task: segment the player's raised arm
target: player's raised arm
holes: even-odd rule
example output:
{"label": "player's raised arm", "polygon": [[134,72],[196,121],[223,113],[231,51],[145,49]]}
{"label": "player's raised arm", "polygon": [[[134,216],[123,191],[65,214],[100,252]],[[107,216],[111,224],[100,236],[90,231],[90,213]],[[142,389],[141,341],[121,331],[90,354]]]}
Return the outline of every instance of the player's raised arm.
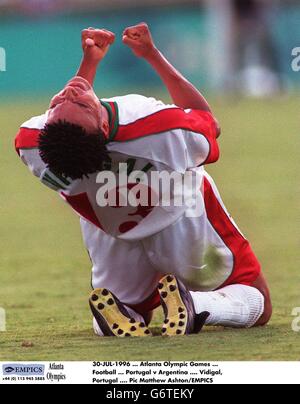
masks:
{"label": "player's raised arm", "polygon": [[123,34],[123,43],[130,47],[135,55],[138,57],[144,58],[154,69],[158,74],[166,86],[175,104],[179,107],[186,109],[196,109],[206,111],[211,111],[208,103],[202,94],[181,74],[173,67],[156,47],[153,40],[148,24],[142,23],[140,24],[126,29]]}
{"label": "player's raised arm", "polygon": [[82,31],[82,47],[84,55],[77,75],[86,79],[92,86],[96,76],[97,70],[99,63],[103,60],[107,53],[110,47],[115,41],[115,34],[111,32],[104,29],[98,29],[90,28]]}

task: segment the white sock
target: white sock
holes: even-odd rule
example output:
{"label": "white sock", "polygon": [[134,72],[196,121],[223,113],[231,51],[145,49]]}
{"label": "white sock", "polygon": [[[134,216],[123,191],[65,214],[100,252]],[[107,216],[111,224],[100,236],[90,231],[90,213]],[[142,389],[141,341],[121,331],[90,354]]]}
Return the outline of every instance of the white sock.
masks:
{"label": "white sock", "polygon": [[[125,307],[131,317],[132,318],[133,318],[138,322],[145,322],[143,317],[130,308],[126,306]],[[97,322],[95,318],[93,318],[93,328],[96,335],[100,337],[104,337],[104,335]]]}
{"label": "white sock", "polygon": [[206,321],[206,325],[217,325],[236,328],[250,328],[254,326],[261,317],[264,311],[264,296],[255,288],[242,285],[232,285],[213,292],[191,292],[195,307],[196,314],[209,311],[210,315]]}

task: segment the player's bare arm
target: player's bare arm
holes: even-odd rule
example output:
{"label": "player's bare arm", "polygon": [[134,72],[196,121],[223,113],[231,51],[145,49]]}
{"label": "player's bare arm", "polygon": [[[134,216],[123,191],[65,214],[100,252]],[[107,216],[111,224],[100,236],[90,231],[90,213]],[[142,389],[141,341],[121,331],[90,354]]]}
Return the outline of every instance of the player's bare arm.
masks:
{"label": "player's bare arm", "polygon": [[191,108],[210,112],[210,106],[202,94],[179,72],[172,65],[157,48],[152,37],[148,24],[142,23],[124,30],[123,37],[123,43],[129,47],[137,57],[140,57],[146,60],[154,69],[158,74],[166,86],[175,104],[179,107],[186,109]]}
{"label": "player's bare arm", "polygon": [[89,28],[82,31],[81,38],[83,53],[83,58],[79,69],[76,76],[70,80],[62,90],[52,98],[48,114],[47,124],[57,124],[60,122],[68,122],[69,124],[78,125],[89,133],[101,133],[105,136],[108,136],[109,128],[109,119],[107,110],[102,106],[98,96],[94,93],[93,86],[99,65],[105,57],[115,40],[115,34],[104,29],[99,29]]}
{"label": "player's bare arm", "polygon": [[115,39],[115,34],[111,32],[104,29],[99,29],[89,28],[82,31],[81,40],[82,38],[83,59],[77,75],[85,79],[92,85],[93,85],[96,75],[98,67],[100,63],[105,57],[109,50],[110,46],[114,43]]}

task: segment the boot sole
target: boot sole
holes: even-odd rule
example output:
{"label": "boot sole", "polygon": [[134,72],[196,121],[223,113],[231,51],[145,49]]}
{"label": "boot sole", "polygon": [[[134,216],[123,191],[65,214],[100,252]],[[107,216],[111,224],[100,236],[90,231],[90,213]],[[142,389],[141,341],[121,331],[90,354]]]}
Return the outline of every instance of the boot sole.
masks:
{"label": "boot sole", "polygon": [[148,328],[145,323],[138,322],[134,319],[130,317],[125,308],[109,290],[105,289],[96,289],[91,293],[89,301],[92,312],[98,324],[105,336],[110,336],[122,338],[131,337],[149,337],[153,335]]}
{"label": "boot sole", "polygon": [[180,293],[180,289],[176,278],[172,275],[168,275],[161,280],[158,288],[161,300],[165,315],[165,321],[162,330],[162,335],[172,337],[178,336],[182,336],[187,334],[188,322],[188,312],[186,307],[183,301]]}

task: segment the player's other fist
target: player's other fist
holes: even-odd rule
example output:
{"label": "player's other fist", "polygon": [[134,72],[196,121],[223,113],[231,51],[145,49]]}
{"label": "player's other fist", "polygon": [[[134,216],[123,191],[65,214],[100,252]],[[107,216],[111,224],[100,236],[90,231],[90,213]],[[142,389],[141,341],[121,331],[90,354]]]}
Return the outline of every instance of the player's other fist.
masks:
{"label": "player's other fist", "polygon": [[156,48],[149,28],[146,23],[141,23],[135,26],[127,28],[123,33],[123,43],[129,47],[133,52],[136,56],[146,58],[151,55]]}
{"label": "player's other fist", "polygon": [[103,29],[88,28],[82,31],[82,46],[85,57],[90,59],[95,62],[100,62],[106,55],[110,47],[115,41],[115,34],[107,30]]}

